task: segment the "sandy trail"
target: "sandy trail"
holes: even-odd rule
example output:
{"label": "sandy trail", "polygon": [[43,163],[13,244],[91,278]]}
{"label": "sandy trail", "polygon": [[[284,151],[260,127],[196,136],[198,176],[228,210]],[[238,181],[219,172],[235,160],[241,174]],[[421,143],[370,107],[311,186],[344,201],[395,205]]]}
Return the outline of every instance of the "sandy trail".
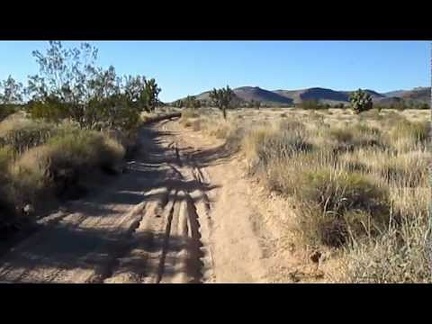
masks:
{"label": "sandy trail", "polygon": [[38,231],[14,247],[0,259],[0,282],[62,283],[194,283],[217,282],[267,282],[288,281],[288,274],[283,271],[286,258],[275,252],[280,235],[274,222],[265,222],[259,211],[260,197],[241,173],[239,164],[223,147],[220,142],[202,138],[199,133],[181,129],[176,121],[164,121],[142,130],[140,137],[140,149],[135,160],[128,164],[127,172],[105,188],[100,194],[68,204],[67,211],[52,214],[42,222]]}

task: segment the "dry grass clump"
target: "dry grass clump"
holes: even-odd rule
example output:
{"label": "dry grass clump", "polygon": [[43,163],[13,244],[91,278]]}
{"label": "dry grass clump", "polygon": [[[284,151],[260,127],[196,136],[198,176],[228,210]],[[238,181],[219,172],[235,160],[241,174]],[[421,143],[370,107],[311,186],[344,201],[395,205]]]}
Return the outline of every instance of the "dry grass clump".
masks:
{"label": "dry grass clump", "polygon": [[[0,232],[7,220],[14,217],[26,204],[31,204],[35,209],[56,198],[71,198],[78,195],[80,179],[96,169],[112,173],[122,160],[125,154],[125,148],[115,139],[101,132],[84,130],[68,124],[54,126],[41,122],[22,120],[5,120],[0,125],[0,130],[4,136],[0,148]],[[75,190],[74,196],[69,194]]]}

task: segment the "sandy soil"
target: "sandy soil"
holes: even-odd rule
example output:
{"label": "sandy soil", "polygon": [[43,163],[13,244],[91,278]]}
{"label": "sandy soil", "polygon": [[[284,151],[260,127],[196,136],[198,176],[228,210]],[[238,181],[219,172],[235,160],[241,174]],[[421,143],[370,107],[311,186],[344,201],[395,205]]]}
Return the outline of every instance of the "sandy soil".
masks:
{"label": "sandy soil", "polygon": [[199,133],[180,128],[176,121],[163,121],[154,126],[143,129],[140,138],[141,145],[136,159],[128,164],[127,171],[95,196],[76,201],[41,221],[39,230],[15,246],[0,259],[0,282],[62,283],[198,283],[221,282],[283,282],[300,281],[292,272],[304,261],[295,256],[293,244],[288,243],[284,226],[289,226],[289,208],[283,200],[270,196],[245,176],[240,158],[227,150],[220,141],[204,138]]}

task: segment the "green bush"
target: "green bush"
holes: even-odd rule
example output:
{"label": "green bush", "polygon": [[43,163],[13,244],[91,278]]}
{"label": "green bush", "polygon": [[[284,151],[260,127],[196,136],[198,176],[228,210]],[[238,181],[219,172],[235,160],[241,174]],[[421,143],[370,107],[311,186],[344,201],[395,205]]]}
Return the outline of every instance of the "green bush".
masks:
{"label": "green bush", "polygon": [[303,170],[296,177],[297,186],[293,191],[295,196],[305,207],[303,212],[301,212],[302,220],[300,224],[302,231],[312,240],[318,239],[322,244],[337,247],[347,243],[353,238],[357,238],[365,234],[372,235],[378,234],[380,230],[384,228],[388,222],[390,209],[389,194],[386,189],[382,188],[361,173],[331,170],[324,167],[315,171]]}
{"label": "green bush", "polygon": [[101,133],[93,131],[79,130],[73,129],[72,132],[56,136],[50,139],[47,143],[50,149],[50,167],[51,171],[63,168],[71,168],[79,170],[87,170],[93,167],[107,168],[112,167],[119,163],[124,156],[125,152],[124,148],[116,141],[106,137]]}
{"label": "green bush", "polygon": [[300,106],[300,107],[307,110],[316,110],[330,108],[325,105],[321,104],[318,100],[312,99],[308,100],[303,100]]}
{"label": "green bush", "polygon": [[17,110],[18,109],[10,105],[0,105],[0,122],[7,117],[12,114],[16,112]]}

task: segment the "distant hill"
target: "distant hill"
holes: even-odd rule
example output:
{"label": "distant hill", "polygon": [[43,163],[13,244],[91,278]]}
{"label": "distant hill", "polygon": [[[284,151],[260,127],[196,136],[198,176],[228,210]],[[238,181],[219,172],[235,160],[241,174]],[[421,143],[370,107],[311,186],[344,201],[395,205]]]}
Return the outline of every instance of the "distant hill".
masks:
{"label": "distant hill", "polygon": [[[288,105],[293,105],[293,100],[280,95],[274,92],[262,89],[258,87],[252,87],[246,86],[244,87],[240,87],[233,90],[235,94],[237,101],[242,102],[259,101],[267,105],[273,106]],[[206,91],[196,96],[196,99],[204,101],[210,101],[210,91]]]}
{"label": "distant hill", "polygon": [[293,105],[293,99],[291,98],[285,97],[277,93],[259,88],[260,87],[253,87],[245,86],[247,87],[242,87],[234,89],[234,94],[242,100],[248,102],[252,100],[256,101],[260,101],[266,104],[271,105]]}
{"label": "distant hill", "polygon": [[423,102],[430,103],[431,99],[431,89],[432,88],[429,87],[425,88],[417,88],[410,91],[406,91],[400,96],[404,99],[406,99],[417,100]]}
{"label": "distant hill", "polygon": [[[386,95],[379,93],[373,90],[368,89],[364,89],[365,92],[369,94],[374,102],[379,101],[379,100],[387,97]],[[349,98],[349,95],[353,92],[351,91],[344,91],[344,93],[346,93],[348,97]],[[348,98],[348,102],[349,100]]]}
{"label": "distant hill", "polygon": [[[258,87],[245,86],[233,89],[237,103],[241,104],[252,101],[260,101],[263,105],[270,106],[291,106],[296,104],[300,104],[306,100],[316,100],[322,103],[335,104],[341,103],[348,104],[351,91],[341,91],[318,87],[296,90],[277,90],[271,91]],[[418,104],[425,103],[430,104],[431,96],[431,87],[419,87],[411,90],[398,90],[384,93],[380,93],[373,90],[367,89],[365,91],[370,94],[374,103],[384,106],[389,106],[405,102]],[[210,101],[210,91],[206,91],[196,96],[196,98],[202,101]]]}
{"label": "distant hill", "polygon": [[311,88],[299,90],[276,90],[275,92],[287,98],[291,98],[297,104],[302,102],[306,100],[318,100],[324,103],[343,102],[348,102],[349,95],[340,91],[335,91],[330,89],[322,88],[314,87],[316,88]]}
{"label": "distant hill", "polygon": [[385,96],[390,97],[399,97],[405,93],[406,92],[408,91],[405,90],[398,90],[394,91],[383,93]]}

